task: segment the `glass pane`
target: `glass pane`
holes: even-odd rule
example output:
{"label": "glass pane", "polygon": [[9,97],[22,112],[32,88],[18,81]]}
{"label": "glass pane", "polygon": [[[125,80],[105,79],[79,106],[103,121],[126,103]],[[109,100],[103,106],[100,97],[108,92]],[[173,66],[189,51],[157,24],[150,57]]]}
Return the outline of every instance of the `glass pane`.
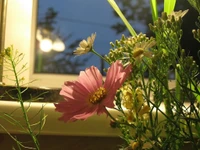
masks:
{"label": "glass pane", "polygon": [[[115,17],[113,17],[112,9],[109,5],[106,0],[66,0],[61,0],[57,1],[53,0],[39,0],[38,4],[38,15],[36,51],[35,72],[38,73],[54,73],[71,74],[75,74],[89,66],[94,65],[101,68],[103,64],[100,59],[96,56],[89,54],[82,56],[77,56],[73,55],[73,50],[75,50],[81,40],[86,38],[92,34],[96,32],[97,35],[94,46],[96,51],[103,55],[107,53],[110,47],[109,42],[114,40],[120,37],[119,35],[117,36],[115,32],[111,27],[118,19]],[[45,38],[49,38],[54,42],[61,40],[64,44],[65,48],[58,49],[52,47],[48,49],[48,47],[42,49],[50,52],[41,51],[41,44]]]}
{"label": "glass pane", "polygon": [[[129,35],[128,31],[106,0],[61,0],[57,1],[53,0],[38,0],[38,14],[36,39],[35,54],[35,60],[34,73],[74,74],[78,74],[80,70],[83,70],[92,65],[96,65],[101,71],[106,65],[106,63],[101,61],[98,57],[91,54],[80,56],[74,56],[73,52],[76,48],[81,40],[85,39],[93,33],[96,32],[97,36],[94,45],[95,50],[102,55],[108,54],[110,47],[109,42],[113,42],[121,37],[121,34]],[[148,25],[152,19],[149,4],[149,0],[132,1],[130,0],[116,0],[126,17],[137,32],[137,33],[142,32],[150,36],[153,34],[148,30]],[[184,10],[188,8],[192,10],[184,17],[184,20],[188,20],[183,22],[183,28],[184,32],[181,44],[188,52],[191,51],[189,54],[194,56],[197,60],[197,49],[200,47],[198,42],[193,39],[191,31],[196,25],[190,23],[197,21],[197,12],[192,8],[190,6],[187,1],[177,0],[177,10],[181,9]],[[163,0],[159,0],[159,11],[163,11]],[[41,45],[46,42],[46,47]],[[53,45],[57,42],[57,46]],[[48,52],[41,51],[43,50],[48,51]]]}

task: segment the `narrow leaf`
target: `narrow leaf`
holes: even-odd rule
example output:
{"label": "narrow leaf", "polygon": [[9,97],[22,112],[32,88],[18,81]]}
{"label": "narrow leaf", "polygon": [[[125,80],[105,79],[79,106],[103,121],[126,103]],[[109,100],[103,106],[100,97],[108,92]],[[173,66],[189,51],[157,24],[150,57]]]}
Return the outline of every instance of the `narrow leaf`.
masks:
{"label": "narrow leaf", "polygon": [[168,15],[174,10],[176,2],[176,0],[164,0],[164,12],[168,13],[166,14]]}
{"label": "narrow leaf", "polygon": [[150,2],[151,6],[151,9],[153,22],[157,20],[158,18],[158,14],[157,5],[157,1],[155,0],[151,0]]}
{"label": "narrow leaf", "polygon": [[135,31],[125,17],[122,13],[120,9],[117,4],[116,4],[114,0],[108,0],[108,1],[112,7],[119,16],[124,23],[131,34],[132,36],[136,36],[137,35]]}

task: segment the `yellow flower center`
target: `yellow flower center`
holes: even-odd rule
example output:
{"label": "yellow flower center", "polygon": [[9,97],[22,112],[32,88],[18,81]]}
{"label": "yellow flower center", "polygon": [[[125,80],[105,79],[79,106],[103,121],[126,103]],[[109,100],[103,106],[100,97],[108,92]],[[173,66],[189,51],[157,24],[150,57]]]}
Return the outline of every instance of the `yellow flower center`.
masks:
{"label": "yellow flower center", "polygon": [[133,57],[136,58],[140,56],[144,53],[144,49],[142,48],[136,48],[133,52]]}
{"label": "yellow flower center", "polygon": [[106,94],[106,89],[103,87],[101,87],[97,89],[89,98],[89,102],[93,104],[97,104],[98,103],[104,98],[105,98]]}

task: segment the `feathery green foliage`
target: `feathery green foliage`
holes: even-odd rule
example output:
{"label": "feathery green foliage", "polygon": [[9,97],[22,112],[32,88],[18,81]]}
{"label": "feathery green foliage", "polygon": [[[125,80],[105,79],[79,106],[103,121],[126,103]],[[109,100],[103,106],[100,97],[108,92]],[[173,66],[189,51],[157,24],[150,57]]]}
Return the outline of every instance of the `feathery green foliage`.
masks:
{"label": "feathery green foliage", "polygon": [[[29,115],[29,111],[31,108],[31,100],[27,100],[30,102],[25,102],[22,96],[22,94],[29,88],[26,88],[22,91],[21,87],[25,85],[24,82],[24,78],[21,74],[27,70],[27,64],[20,64],[24,57],[24,54],[20,53],[18,50],[14,50],[13,46],[11,46],[3,50],[0,57],[3,63],[4,73],[9,75],[5,75],[4,78],[6,78],[11,81],[15,83],[14,89],[17,91],[17,95],[15,96],[9,93],[13,90],[9,91],[6,91],[6,94],[10,96],[10,99],[17,100],[21,106],[9,114],[5,113],[0,114],[0,119],[3,119],[14,126],[17,127],[20,132],[30,135],[30,137],[34,146],[35,147],[26,146],[26,144],[25,143],[18,140],[17,137],[12,136],[12,135],[4,126],[0,124],[0,127],[15,141],[17,145],[17,149],[32,149],[39,150],[40,146],[39,142],[37,138],[38,135],[42,129],[45,123],[46,117],[45,113],[44,115],[43,107],[32,117],[30,119]],[[15,112],[21,113],[21,116],[15,116]],[[39,115],[39,120],[35,122],[35,118]],[[19,120],[23,120],[22,122],[14,118],[19,117],[22,118]],[[14,146],[13,149],[15,149]]]}

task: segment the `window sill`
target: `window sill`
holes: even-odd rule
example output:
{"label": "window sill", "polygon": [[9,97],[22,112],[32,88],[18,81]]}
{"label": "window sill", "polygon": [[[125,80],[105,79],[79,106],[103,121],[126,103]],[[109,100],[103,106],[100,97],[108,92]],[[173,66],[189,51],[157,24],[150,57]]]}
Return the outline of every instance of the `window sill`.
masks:
{"label": "window sill", "polygon": [[[55,111],[55,107],[53,103],[51,102],[55,102],[59,99],[57,98],[59,97],[55,98],[55,95],[48,95],[47,98],[48,100],[49,98],[54,99],[54,100],[50,102],[25,102],[25,108],[31,107],[30,108],[28,114],[29,118],[34,118],[32,123],[36,123],[40,120],[40,116],[36,114],[43,108],[45,116],[46,115],[47,115],[45,124],[40,134],[47,135],[60,135],[81,136],[94,136],[113,137],[117,137],[120,135],[120,131],[116,128],[112,128],[110,125],[110,118],[105,115],[106,114],[98,116],[96,115],[91,117],[84,121],[80,121],[67,123],[60,121],[58,119],[62,114],[58,112]],[[0,109],[1,125],[3,125],[9,133],[19,134],[24,133],[18,129],[15,125],[9,123],[9,122],[2,118],[3,114],[13,114],[14,119],[23,123],[25,121],[22,117],[22,113],[21,111],[19,102],[15,101],[7,100],[3,99],[5,100],[0,100]],[[109,111],[114,117],[117,116],[118,112],[116,110],[110,109]],[[174,81],[170,82],[169,81],[169,85],[172,89],[174,86]],[[6,133],[3,129],[3,128],[0,127],[0,133]],[[159,116],[162,121],[163,116],[159,112]],[[162,104],[160,110],[164,111],[164,107]],[[32,91],[32,94],[31,95],[36,91]],[[59,89],[56,89],[56,93],[57,91]]]}
{"label": "window sill", "polygon": [[[110,124],[110,118],[105,115],[98,116],[96,115],[84,121],[80,121],[67,123],[60,121],[58,119],[61,115],[62,114],[57,112],[56,113],[55,108],[53,103],[31,102],[33,103],[25,102],[27,103],[24,103],[26,108],[30,107],[28,114],[30,118],[34,118],[35,123],[40,119],[40,115],[36,116],[36,115],[40,110],[43,106],[44,113],[48,116],[46,118],[46,122],[40,134],[47,135],[60,135],[81,136],[95,136],[114,137],[119,136],[120,132],[116,127],[116,129],[111,127]],[[0,115],[13,113],[14,119],[23,123],[24,122],[22,116],[22,114],[20,110],[20,106],[19,102],[13,101],[6,101],[0,100]],[[2,118],[1,119],[1,124],[5,127],[8,132],[15,134],[22,134],[23,132],[19,130],[16,126],[11,124],[7,121]],[[117,111],[110,110],[111,113],[115,115]],[[1,127],[0,129],[0,133],[6,133]]]}

